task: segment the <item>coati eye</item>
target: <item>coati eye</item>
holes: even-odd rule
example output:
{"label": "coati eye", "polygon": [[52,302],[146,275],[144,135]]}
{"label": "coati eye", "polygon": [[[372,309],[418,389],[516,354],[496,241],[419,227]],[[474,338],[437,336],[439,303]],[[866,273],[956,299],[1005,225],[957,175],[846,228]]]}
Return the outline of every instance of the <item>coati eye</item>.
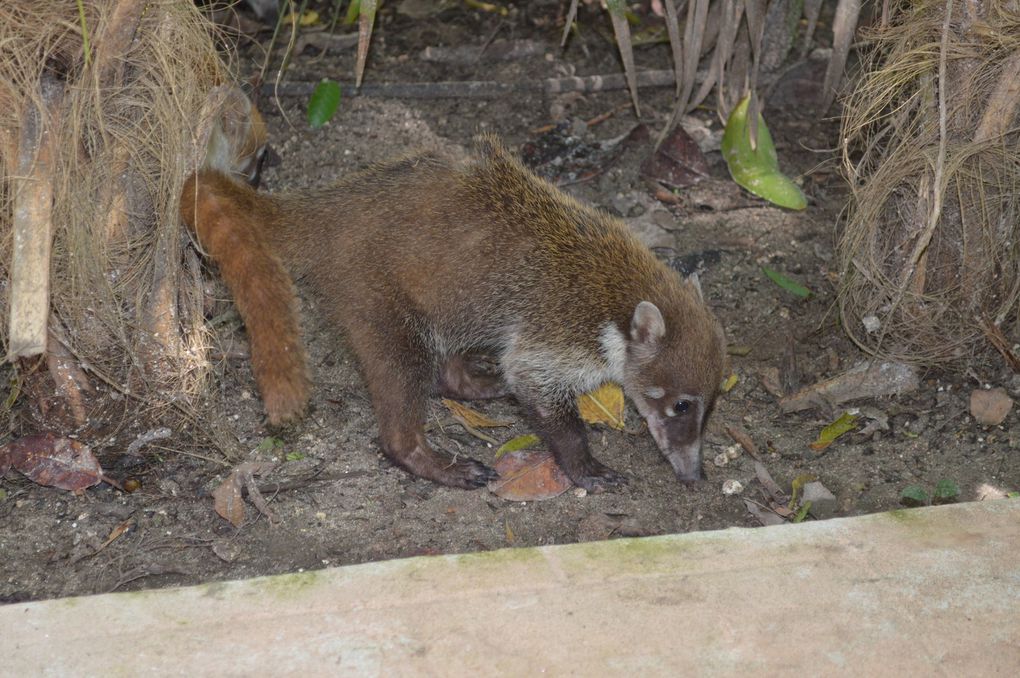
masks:
{"label": "coati eye", "polygon": [[689,411],[690,406],[690,402],[686,400],[678,400],[673,406],[673,410],[676,415],[680,415],[684,414]]}

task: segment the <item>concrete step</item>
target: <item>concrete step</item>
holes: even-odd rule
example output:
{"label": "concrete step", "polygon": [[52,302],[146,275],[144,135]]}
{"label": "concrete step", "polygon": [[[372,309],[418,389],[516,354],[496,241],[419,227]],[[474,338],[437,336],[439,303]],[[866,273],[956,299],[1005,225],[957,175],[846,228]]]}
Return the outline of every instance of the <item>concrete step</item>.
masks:
{"label": "concrete step", "polygon": [[473,554],[414,558],[227,583],[0,606],[0,674],[13,676],[266,675],[416,676],[421,675],[800,675],[908,676],[913,675],[1014,676],[1020,674],[1020,500],[1005,500],[902,511],[780,527],[741,529]]}

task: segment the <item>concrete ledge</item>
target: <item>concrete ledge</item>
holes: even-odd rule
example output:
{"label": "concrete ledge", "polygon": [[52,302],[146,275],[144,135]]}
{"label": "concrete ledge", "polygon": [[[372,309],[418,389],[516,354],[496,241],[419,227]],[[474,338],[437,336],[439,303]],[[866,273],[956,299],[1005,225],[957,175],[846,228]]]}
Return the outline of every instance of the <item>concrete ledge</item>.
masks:
{"label": "concrete ledge", "polygon": [[1020,501],[1008,500],[912,510],[774,528],[747,529],[452,556],[425,557],[194,587],[0,606],[0,673],[7,675],[256,675],[276,674],[393,676],[410,675],[633,675],[735,675],[1015,675],[1020,665]]}

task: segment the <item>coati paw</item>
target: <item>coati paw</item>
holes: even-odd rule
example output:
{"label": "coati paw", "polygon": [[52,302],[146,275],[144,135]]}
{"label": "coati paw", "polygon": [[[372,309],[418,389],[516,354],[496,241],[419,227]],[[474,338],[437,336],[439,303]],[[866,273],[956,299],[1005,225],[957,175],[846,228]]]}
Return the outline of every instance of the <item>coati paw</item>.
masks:
{"label": "coati paw", "polygon": [[596,461],[592,460],[585,468],[582,473],[574,474],[568,472],[568,475],[575,484],[592,493],[596,493],[615,490],[626,485],[628,481],[627,477]]}
{"label": "coati paw", "polygon": [[435,480],[441,484],[462,489],[476,489],[486,486],[489,482],[499,480],[499,475],[493,468],[473,459],[459,459],[444,469],[443,476]]}

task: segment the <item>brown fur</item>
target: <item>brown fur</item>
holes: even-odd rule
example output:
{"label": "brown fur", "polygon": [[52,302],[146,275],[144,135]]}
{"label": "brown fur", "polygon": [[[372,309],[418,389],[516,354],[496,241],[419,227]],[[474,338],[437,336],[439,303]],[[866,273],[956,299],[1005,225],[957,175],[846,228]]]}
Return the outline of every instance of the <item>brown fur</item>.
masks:
{"label": "brown fur", "polygon": [[296,296],[290,277],[265,238],[266,228],[257,226],[275,219],[273,201],[215,171],[206,171],[188,178],[182,192],[180,209],[184,220],[196,234],[201,245],[212,259],[217,262],[248,330],[253,370],[262,395],[269,421],[275,426],[299,418],[307,403],[310,387],[303,345],[300,338]]}
{"label": "brown fur", "polygon": [[[600,336],[608,330],[626,337],[626,373],[617,374],[643,413],[668,410],[674,393],[695,394],[703,407],[690,434],[699,438],[720,382],[723,356],[721,329],[695,290],[666,268],[615,219],[578,203],[529,172],[493,138],[481,140],[478,160],[465,166],[430,153],[367,169],[330,187],[264,196],[215,172],[205,171],[186,187],[181,212],[196,225],[200,241],[220,267],[252,335],[253,353],[277,358],[255,370],[271,420],[295,414],[308,396],[291,286],[273,253],[278,253],[293,272],[305,277],[355,349],[373,400],[384,451],[396,463],[415,474],[452,486],[475,487],[494,477],[492,470],[471,459],[448,459],[429,448],[423,432],[427,398],[436,386],[444,393],[466,397],[494,397],[506,390],[501,383],[470,373],[462,359],[465,351],[484,350],[496,355],[511,390],[567,475],[590,490],[618,484],[624,479],[592,458],[573,400],[577,394],[609,378],[614,369]],[[667,331],[656,334],[634,311],[641,300],[655,304]],[[667,387],[661,404],[639,393],[652,384]]]}

